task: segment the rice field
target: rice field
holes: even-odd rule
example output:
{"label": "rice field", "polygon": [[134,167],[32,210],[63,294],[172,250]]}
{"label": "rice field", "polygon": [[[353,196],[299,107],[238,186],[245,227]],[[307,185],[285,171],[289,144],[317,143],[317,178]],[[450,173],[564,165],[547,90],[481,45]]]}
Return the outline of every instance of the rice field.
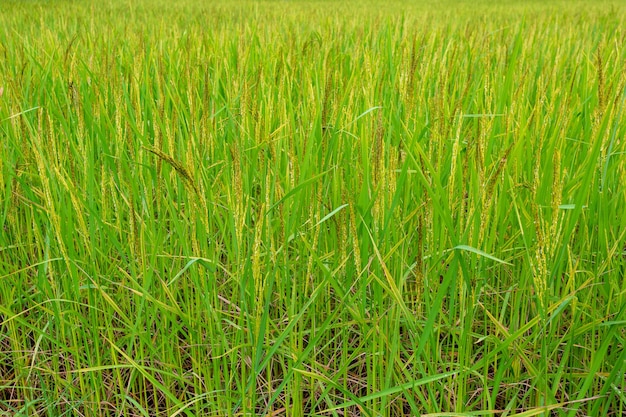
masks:
{"label": "rice field", "polygon": [[10,416],[390,416],[626,416],[626,4],[615,1],[402,1],[268,0],[216,1],[186,0],[30,1],[6,0],[0,6],[0,414]]}

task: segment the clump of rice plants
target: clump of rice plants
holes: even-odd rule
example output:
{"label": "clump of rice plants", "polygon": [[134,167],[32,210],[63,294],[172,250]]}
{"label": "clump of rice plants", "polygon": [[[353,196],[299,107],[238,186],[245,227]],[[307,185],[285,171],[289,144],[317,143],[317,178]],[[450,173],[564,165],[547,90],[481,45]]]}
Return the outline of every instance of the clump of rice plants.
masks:
{"label": "clump of rice plants", "polygon": [[314,0],[219,2],[147,0],[92,2],[11,0],[2,5],[0,24],[0,412],[18,416],[315,416],[543,416],[622,415],[626,410],[626,281],[626,48],[626,10],[621,2],[428,2],[356,3]]}

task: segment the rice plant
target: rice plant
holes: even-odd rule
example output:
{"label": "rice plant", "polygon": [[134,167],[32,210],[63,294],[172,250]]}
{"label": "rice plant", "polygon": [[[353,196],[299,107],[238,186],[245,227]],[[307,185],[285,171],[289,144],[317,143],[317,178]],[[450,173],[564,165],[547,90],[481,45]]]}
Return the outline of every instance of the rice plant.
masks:
{"label": "rice plant", "polygon": [[145,0],[95,2],[6,0],[0,7],[0,412],[10,416],[597,416],[626,414],[626,214],[626,9],[621,2],[580,1],[480,2],[342,2],[317,0],[216,2]]}

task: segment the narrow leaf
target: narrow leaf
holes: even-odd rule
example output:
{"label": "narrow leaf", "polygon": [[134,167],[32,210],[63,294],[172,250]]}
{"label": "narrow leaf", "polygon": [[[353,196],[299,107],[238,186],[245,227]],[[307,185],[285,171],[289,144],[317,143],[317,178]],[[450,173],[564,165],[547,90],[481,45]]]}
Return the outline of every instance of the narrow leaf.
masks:
{"label": "narrow leaf", "polygon": [[494,256],[487,253],[479,249],[466,245],[458,245],[453,248],[453,249],[466,251],[471,252],[478,255],[506,265],[512,265],[512,264]]}

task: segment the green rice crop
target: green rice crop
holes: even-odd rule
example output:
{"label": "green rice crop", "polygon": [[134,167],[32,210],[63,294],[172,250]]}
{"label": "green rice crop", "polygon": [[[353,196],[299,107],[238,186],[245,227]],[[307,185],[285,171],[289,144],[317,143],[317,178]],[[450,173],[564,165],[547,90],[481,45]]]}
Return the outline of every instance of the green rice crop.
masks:
{"label": "green rice crop", "polygon": [[406,2],[133,0],[85,1],[6,0],[0,6],[0,413],[11,416],[583,416],[626,414],[626,7],[620,2],[582,1]]}

